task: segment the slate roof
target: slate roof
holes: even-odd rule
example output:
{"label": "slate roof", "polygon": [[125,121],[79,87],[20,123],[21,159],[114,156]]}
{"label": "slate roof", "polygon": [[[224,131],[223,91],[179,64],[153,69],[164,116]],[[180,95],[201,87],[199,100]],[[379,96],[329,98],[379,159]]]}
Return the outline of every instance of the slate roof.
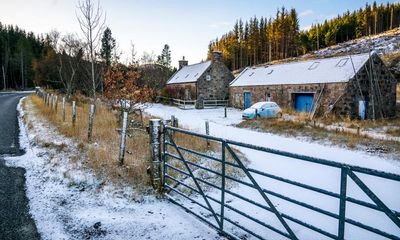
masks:
{"label": "slate roof", "polygon": [[186,66],[179,70],[168,80],[167,84],[168,84],[191,83],[196,82],[199,78],[210,66],[212,61],[205,61],[207,62],[203,62]]}
{"label": "slate roof", "polygon": [[297,84],[328,83],[335,83],[348,82],[361,68],[368,60],[370,56],[369,52],[362,54],[321,59],[316,59],[298,62],[255,67],[249,67],[244,70],[231,82],[230,86],[234,87],[239,86],[276,85]]}

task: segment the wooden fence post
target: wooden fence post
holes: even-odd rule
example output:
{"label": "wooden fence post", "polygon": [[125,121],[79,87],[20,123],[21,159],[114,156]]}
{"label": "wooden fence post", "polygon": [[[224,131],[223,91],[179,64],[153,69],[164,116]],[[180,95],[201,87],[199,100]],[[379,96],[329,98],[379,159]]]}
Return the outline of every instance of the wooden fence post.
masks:
{"label": "wooden fence post", "polygon": [[92,133],[94,121],[94,111],[95,105],[93,104],[90,105],[89,115],[89,119],[88,136],[88,141],[91,142],[92,138]]}
{"label": "wooden fence post", "polygon": [[228,108],[224,107],[224,117],[227,118],[227,109]]}
{"label": "wooden fence post", "polygon": [[123,117],[121,133],[121,140],[119,154],[119,164],[122,165],[124,160],[125,153],[126,141],[126,132],[128,117],[128,112],[124,111],[123,113]]}
{"label": "wooden fence post", "polygon": [[161,120],[159,119],[152,119],[151,118],[149,127],[150,141],[151,157],[152,161],[151,166],[151,176],[152,184],[154,188],[160,191],[162,186],[161,165]]}
{"label": "wooden fence post", "polygon": [[[174,127],[178,127],[178,119],[173,115],[171,115],[171,126]],[[171,135],[174,136],[175,134],[175,133],[172,129],[171,131]]]}
{"label": "wooden fence post", "polygon": [[76,118],[76,103],[74,100],[72,103],[72,124],[73,128],[75,126]]}
{"label": "wooden fence post", "polygon": [[65,98],[63,95],[62,100],[62,118],[64,122],[65,120]]}
{"label": "wooden fence post", "polygon": [[[209,130],[209,122],[207,121],[205,121],[205,125],[206,135],[210,135]],[[207,143],[207,147],[210,147],[210,140],[208,139],[206,139]]]}
{"label": "wooden fence post", "polygon": [[56,94],[55,99],[55,111],[57,114],[58,106],[58,97]]}
{"label": "wooden fence post", "polygon": [[53,106],[52,107],[53,101],[53,94],[51,94],[49,98],[49,105],[48,105],[50,108],[51,110]]}

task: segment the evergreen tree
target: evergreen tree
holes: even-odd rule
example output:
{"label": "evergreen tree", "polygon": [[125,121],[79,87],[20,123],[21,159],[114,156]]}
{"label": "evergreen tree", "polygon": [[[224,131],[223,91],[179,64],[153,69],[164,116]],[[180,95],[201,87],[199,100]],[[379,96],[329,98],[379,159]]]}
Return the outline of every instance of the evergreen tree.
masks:
{"label": "evergreen tree", "polygon": [[112,59],[113,58],[112,55],[114,50],[116,46],[116,41],[112,36],[112,34],[111,29],[107,27],[104,31],[101,41],[101,46],[100,55],[106,67],[109,68],[111,67]]}
{"label": "evergreen tree", "polygon": [[223,52],[223,59],[226,65],[232,70],[241,69],[247,66],[290,57],[293,57],[349,40],[373,34],[377,34],[400,26],[400,3],[389,3],[385,5],[374,2],[372,5],[366,4],[364,8],[351,12],[347,11],[333,19],[327,20],[322,23],[314,24],[308,31],[300,31],[297,11],[293,9],[288,10],[284,7],[278,8],[275,17],[269,19],[253,17],[244,22],[240,19],[234,25],[233,30],[223,35],[222,37],[210,42],[208,52],[208,57],[210,60],[212,51],[219,50]]}
{"label": "evergreen tree", "polygon": [[171,53],[170,48],[168,44],[165,44],[163,49],[161,53],[162,54],[157,57],[157,63],[164,66],[168,68],[171,68]]}

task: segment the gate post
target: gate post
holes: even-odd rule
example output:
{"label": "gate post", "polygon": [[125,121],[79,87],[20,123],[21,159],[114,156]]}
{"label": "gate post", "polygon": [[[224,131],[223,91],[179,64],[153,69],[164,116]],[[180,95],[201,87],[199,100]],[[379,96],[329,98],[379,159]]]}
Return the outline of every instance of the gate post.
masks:
{"label": "gate post", "polygon": [[166,143],[169,142],[169,134],[167,129],[166,128],[170,123],[170,121],[166,120],[165,120],[161,123],[163,124],[162,135],[163,139],[162,140],[163,145],[162,160],[161,158],[162,164],[161,183],[162,183],[161,188],[162,192],[165,188],[166,183],[165,176],[167,172],[167,168],[166,164],[168,160],[168,156],[166,155],[168,151],[168,147]]}
{"label": "gate post", "polygon": [[150,168],[151,180],[153,187],[158,191],[162,190],[161,189],[162,180],[161,173],[162,175],[161,168],[161,120],[159,119],[150,119],[149,132],[150,136],[150,140],[151,160],[152,160]]}

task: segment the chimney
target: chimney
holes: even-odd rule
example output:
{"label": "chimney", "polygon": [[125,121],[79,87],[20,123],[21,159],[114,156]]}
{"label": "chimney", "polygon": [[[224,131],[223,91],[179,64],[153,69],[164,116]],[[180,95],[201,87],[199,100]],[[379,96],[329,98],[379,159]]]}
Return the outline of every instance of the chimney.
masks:
{"label": "chimney", "polygon": [[214,52],[213,50],[212,56],[212,60],[215,61],[222,61],[222,52],[217,50],[215,50]]}
{"label": "chimney", "polygon": [[182,60],[179,60],[179,70],[185,66],[189,65],[188,64],[188,61],[186,60],[185,59],[184,55]]}

